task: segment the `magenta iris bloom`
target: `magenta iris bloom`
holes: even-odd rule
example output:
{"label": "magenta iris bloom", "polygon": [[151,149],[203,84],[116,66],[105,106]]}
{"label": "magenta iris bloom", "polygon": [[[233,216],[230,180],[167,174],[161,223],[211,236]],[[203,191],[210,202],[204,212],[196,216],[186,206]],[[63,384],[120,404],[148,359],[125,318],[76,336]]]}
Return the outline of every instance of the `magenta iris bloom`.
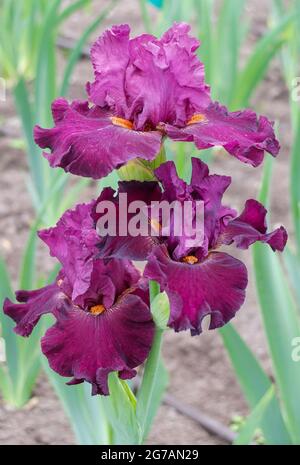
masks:
{"label": "magenta iris bloom", "polygon": [[114,26],[98,38],[91,50],[91,56],[95,77],[94,82],[87,84],[89,102],[76,101],[71,104],[61,98],[53,102],[52,110],[55,127],[50,129],[35,128],[35,139],[40,148],[49,148],[52,153],[43,153],[52,167],[61,167],[68,172],[97,179],[105,176],[113,170],[138,157],[149,161],[154,159],[160,150],[164,138],[169,137],[174,140],[191,141],[200,149],[216,146],[222,146],[232,155],[244,162],[257,166],[262,162],[265,150],[275,156],[279,150],[279,145],[275,137],[272,125],[264,115],[259,117],[251,110],[239,111],[231,113],[218,103],[211,100],[209,88],[204,81],[204,67],[197,57],[196,52],[200,42],[189,35],[190,26],[183,23],[175,24],[159,39],[147,33],[132,39],[129,38],[130,30],[128,25]]}
{"label": "magenta iris bloom", "polygon": [[90,215],[93,203],[86,205],[80,205],[74,210],[67,211],[55,227],[41,232],[40,235],[49,246],[52,254],[58,258],[63,266],[54,283],[41,289],[30,291],[20,291],[16,292],[17,304],[7,299],[4,305],[4,312],[16,322],[15,332],[22,336],[29,336],[42,315],[49,313],[55,317],[56,322],[46,333],[41,342],[43,352],[46,356],[52,369],[63,376],[73,378],[68,384],[76,384],[86,381],[92,384],[92,394],[109,394],[108,385],[108,374],[115,370],[123,380],[131,378],[136,374],[135,368],[144,362],[149,353],[154,333],[154,325],[149,307],[149,299],[147,289],[136,268],[127,260],[111,260],[106,264],[101,260],[93,258],[95,252],[94,245],[95,231],[90,220]]}
{"label": "magenta iris bloom", "polygon": [[[160,200],[166,200],[170,203],[176,200],[180,202],[189,201],[194,202],[198,200],[204,202],[204,240],[201,246],[197,247],[188,246],[187,237],[183,234],[179,236],[172,234],[167,237],[118,237],[102,239],[98,246],[101,256],[141,259],[141,250],[147,262],[144,274],[146,278],[156,280],[168,295],[171,307],[169,326],[177,331],[190,329],[192,334],[199,334],[201,330],[201,323],[206,314],[211,316],[210,329],[222,326],[232,318],[244,302],[247,283],[247,269],[241,261],[220,250],[221,246],[233,244],[242,249],[246,249],[256,241],[266,242],[274,250],[283,250],[287,240],[286,230],[281,227],[270,233],[267,232],[266,219],[266,209],[256,200],[248,200],[241,215],[237,216],[236,211],[222,204],[222,196],[231,183],[231,178],[226,176],[210,175],[207,165],[198,159],[192,158],[193,167],[190,185],[177,176],[176,168],[173,162],[165,162],[155,172],[163,188]],[[135,183],[137,196],[142,189],[148,191],[147,182]],[[122,182],[122,192],[126,191],[126,184],[132,193],[133,183]],[[117,202],[118,197],[111,195]]]}
{"label": "magenta iris bloom", "polygon": [[[210,330],[225,324],[232,318],[244,302],[247,283],[247,269],[241,261],[224,252],[219,250],[221,246],[233,243],[239,248],[245,249],[257,241],[268,243],[272,249],[282,251],[287,241],[287,234],[283,226],[271,233],[267,233],[265,208],[258,202],[254,200],[248,200],[241,215],[237,217],[235,211],[222,204],[222,196],[232,180],[228,177],[215,175],[210,175],[207,165],[194,157],[191,184],[188,185],[177,177],[175,166],[173,162],[168,162],[156,169],[156,175],[166,189],[165,194],[169,201],[197,199],[204,201],[204,242],[202,247],[192,249],[186,247],[181,237],[176,240],[163,239],[161,244],[153,248],[148,260],[145,271],[145,276],[150,279],[155,279],[168,294],[171,307],[171,311],[169,325],[177,331],[190,329],[192,334],[199,334],[201,330],[201,324],[204,317],[210,315]],[[167,188],[172,184],[172,190]]]}

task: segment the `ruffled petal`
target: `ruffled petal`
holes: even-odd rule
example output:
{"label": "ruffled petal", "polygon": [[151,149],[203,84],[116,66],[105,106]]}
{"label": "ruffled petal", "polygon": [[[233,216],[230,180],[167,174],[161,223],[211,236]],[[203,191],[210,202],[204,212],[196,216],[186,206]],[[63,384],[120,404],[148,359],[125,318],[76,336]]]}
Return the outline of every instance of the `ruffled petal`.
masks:
{"label": "ruffled petal", "polygon": [[49,248],[51,256],[56,257],[62,265],[69,282],[72,286],[72,299],[74,300],[79,296],[85,293],[90,284],[90,279],[93,268],[93,260],[97,252],[96,244],[99,241],[91,214],[95,201],[89,203],[77,205],[74,209],[67,210],[62,216],[55,227],[39,231],[39,237],[46,243]]}
{"label": "ruffled petal", "polygon": [[16,324],[14,331],[21,336],[29,336],[43,314],[51,313],[55,313],[56,309],[66,298],[56,283],[54,283],[38,290],[26,291],[17,291],[16,294],[17,303],[13,303],[8,299],[5,300],[3,309],[4,313],[14,320]]}
{"label": "ruffled petal", "polygon": [[231,177],[214,174],[210,175],[207,165],[199,159],[195,158],[192,158],[192,168],[191,187],[195,198],[200,198],[204,203],[204,225],[205,235],[207,242],[209,248],[214,248],[218,242],[218,238],[224,226],[228,221],[236,216],[236,210],[222,204],[223,195],[230,185],[231,183]]}
{"label": "ruffled petal", "polygon": [[272,123],[264,116],[259,117],[251,110],[238,111],[230,113],[225,107],[215,102],[210,105],[194,116],[186,126],[182,129],[169,125],[165,125],[165,130],[168,136],[174,140],[193,141],[199,149],[206,149],[215,146],[221,146],[232,155],[244,162],[256,167],[263,161],[264,151],[268,152],[275,157],[278,154],[280,146],[275,137]]}
{"label": "ruffled petal", "polygon": [[83,311],[69,304],[60,310],[56,317],[58,322],[48,330],[42,340],[42,349],[47,358],[52,369],[63,376],[73,377],[71,384],[79,383],[85,380],[92,384],[92,394],[109,394],[108,385],[108,376],[110,372],[117,371],[123,379],[131,378],[135,373],[134,369],[144,362],[150,351],[154,332],[154,326],[149,308],[138,296],[131,294],[125,294],[116,305],[99,315],[93,315]]}
{"label": "ruffled petal", "polygon": [[276,250],[283,251],[288,237],[287,232],[283,226],[276,229],[273,232],[267,233],[266,215],[267,211],[264,206],[254,199],[250,199],[245,203],[245,207],[241,215],[228,223],[219,241],[227,245],[234,242],[238,248],[247,249],[252,244],[258,241],[269,244],[274,251]]}
{"label": "ruffled petal", "polygon": [[178,176],[175,163],[172,161],[167,161],[158,167],[155,171],[155,175],[162,185],[164,190],[163,193],[163,199],[171,202],[175,200],[183,201],[192,199],[190,190],[186,182]]}
{"label": "ruffled petal", "polygon": [[243,263],[227,254],[219,252],[211,252],[207,258],[201,262],[192,265],[171,260],[165,247],[161,246],[156,248],[150,256],[144,274],[147,278],[156,280],[160,285],[162,290],[167,292],[170,302],[170,315],[169,326],[178,331],[190,329],[192,335],[201,333],[201,324],[204,317],[209,314],[211,318],[209,329],[214,329],[222,326],[232,319],[244,302],[247,283],[247,269]]}
{"label": "ruffled petal", "polygon": [[143,130],[148,127],[155,128],[161,121],[183,126],[187,118],[200,108],[209,103],[209,88],[204,81],[204,66],[197,57],[196,51],[199,46],[199,41],[189,35],[190,26],[183,23],[175,23],[159,40],[151,34],[144,34],[129,40],[130,29],[128,25],[113,26],[111,30],[107,30],[96,42],[92,48],[91,55],[95,73],[95,81],[87,86],[90,100],[103,108],[110,108],[115,115],[133,121],[136,129]]}
{"label": "ruffled petal", "polygon": [[137,287],[141,276],[139,271],[135,267],[129,260],[124,260],[112,259],[104,262],[103,260],[98,259],[93,261],[93,268],[90,279],[89,286],[85,293],[76,299],[75,302],[82,307],[88,307],[97,304],[99,301],[103,303],[106,308],[112,307],[121,294],[129,289]]}
{"label": "ruffled petal", "polygon": [[196,51],[199,46],[199,40],[189,36],[190,26],[183,23],[175,23],[159,40],[146,34],[131,40],[129,45],[130,61],[126,74],[126,89],[131,105],[131,113],[130,117],[134,118],[137,129],[142,129],[148,124],[154,127],[162,122],[183,126],[186,120],[199,108],[209,103],[209,88],[204,81],[204,66],[197,57]]}
{"label": "ruffled petal", "polygon": [[[203,255],[206,256],[209,248],[213,248],[217,243],[220,232],[223,230],[223,225],[227,223],[230,219],[236,216],[236,211],[222,204],[222,198],[231,181],[231,177],[216,175],[210,175],[208,166],[198,158],[192,158],[192,175],[190,185],[178,177],[175,164],[172,160],[165,163],[155,170],[155,174],[162,185],[164,189],[162,199],[171,203],[176,200],[182,203],[186,201],[190,201],[195,205],[196,201],[203,203],[203,220],[199,226],[200,227],[199,236],[203,233],[204,237],[202,248]],[[188,237],[183,234],[181,237],[172,237],[168,238],[169,252],[172,248],[172,258],[179,259],[188,254],[190,248],[186,246]]]}
{"label": "ruffled petal", "polygon": [[37,144],[42,148],[49,148],[51,153],[43,153],[49,162],[51,167],[61,167],[67,172],[77,175],[99,179],[106,176],[115,169],[119,168],[130,160],[138,157],[148,160],[153,160],[160,150],[162,135],[157,131],[151,131],[145,132],[137,131],[112,123],[112,115],[97,107],[89,108],[88,102],[73,102],[70,106],[65,99],[60,98],[53,103],[52,109],[56,125],[51,129],[43,129],[36,125],[34,131],[34,137]]}
{"label": "ruffled petal", "polygon": [[114,25],[110,30],[106,30],[97,40],[93,45],[91,49],[91,58],[95,75],[95,82],[87,84],[87,90],[90,100],[95,104],[101,107],[108,107],[114,111],[119,117],[125,117],[127,110],[127,106],[124,82],[125,78],[126,69],[129,62],[129,40],[130,28],[126,23],[125,25]]}

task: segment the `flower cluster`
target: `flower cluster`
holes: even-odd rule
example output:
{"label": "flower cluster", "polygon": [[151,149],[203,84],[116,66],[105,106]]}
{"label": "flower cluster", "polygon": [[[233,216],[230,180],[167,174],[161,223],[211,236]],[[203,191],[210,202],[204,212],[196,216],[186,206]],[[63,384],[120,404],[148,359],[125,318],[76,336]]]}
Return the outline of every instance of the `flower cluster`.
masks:
{"label": "flower cluster", "polygon": [[[159,158],[165,138],[193,142],[199,150],[219,145],[240,161],[256,166],[262,162],[265,150],[276,157],[279,147],[272,125],[265,116],[258,116],[250,110],[231,112],[210,98],[210,90],[204,79],[204,67],[195,54],[200,42],[189,35],[189,25],[176,23],[159,39],[147,33],[130,40],[128,25],[114,26],[97,40],[90,51],[95,77],[93,82],[87,84],[88,101],[76,101],[70,104],[60,97],[52,105],[54,125],[52,129],[34,128],[35,141],[42,148],[51,149],[44,154],[52,167],[60,167],[73,174],[98,179],[135,161],[151,170],[156,162],[151,181],[126,180],[120,182],[117,192],[110,188],[104,189],[96,200],[66,211],[55,227],[39,232],[39,236],[49,248],[50,252],[61,264],[61,269],[53,283],[41,289],[16,292],[17,304],[6,299],[3,311],[16,322],[15,332],[22,336],[29,336],[42,315],[50,312],[56,321],[41,340],[42,349],[52,369],[63,376],[72,378],[69,385],[87,381],[92,384],[92,394],[108,394],[108,374],[117,371],[120,378],[127,379],[135,376],[135,369],[144,362],[150,351],[155,329],[148,294],[149,280],[155,280],[166,293],[170,303],[169,327],[177,331],[189,329],[192,335],[201,333],[201,322],[206,315],[210,315],[210,329],[220,327],[232,319],[244,302],[247,283],[247,269],[242,262],[220,248],[231,245],[244,250],[257,241],[265,242],[274,250],[283,251],[288,235],[283,227],[267,233],[265,207],[255,200],[249,198],[241,214],[223,204],[223,196],[232,178],[209,173],[208,166],[198,158],[192,158],[192,174],[190,185],[178,177],[173,161],[164,162]],[[119,198],[124,193],[133,201],[142,201],[150,208],[144,214],[149,215],[152,201],[190,203],[193,223],[197,202],[202,201],[204,208],[203,240],[199,245],[191,245],[185,232],[179,235],[175,232],[173,220],[168,236],[161,228],[161,218],[153,225],[157,234],[144,236],[119,234],[100,237],[97,224],[102,215],[97,208],[102,201],[111,201],[117,210],[121,208]],[[141,273],[131,261],[146,261]]]}

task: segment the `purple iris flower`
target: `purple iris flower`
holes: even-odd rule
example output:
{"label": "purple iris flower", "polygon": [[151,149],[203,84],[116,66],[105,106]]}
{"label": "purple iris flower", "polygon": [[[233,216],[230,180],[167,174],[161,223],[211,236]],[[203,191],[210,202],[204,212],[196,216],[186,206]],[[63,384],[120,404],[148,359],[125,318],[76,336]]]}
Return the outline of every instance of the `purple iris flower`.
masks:
{"label": "purple iris flower", "polygon": [[215,146],[222,146],[232,155],[244,162],[257,166],[262,162],[265,150],[275,156],[279,150],[279,145],[275,137],[272,125],[265,116],[258,117],[252,110],[230,112],[218,103],[211,100],[209,87],[205,84],[203,64],[199,60],[196,53],[200,42],[189,35],[190,26],[183,23],[176,23],[159,39],[147,33],[130,40],[130,29],[128,25],[114,26],[101,35],[91,49],[91,58],[95,75],[94,82],[86,84],[89,101],[76,101],[70,104],[65,99],[60,98],[53,102],[52,109],[55,128],[49,129],[35,128],[35,141],[42,148],[49,148],[52,153],[43,153],[52,167],[61,167],[68,172],[97,179],[105,176],[113,170],[119,168],[132,159],[139,158],[150,161],[156,157],[160,150],[165,136],[177,140],[194,142],[199,150]]}
{"label": "purple iris flower", "polygon": [[[204,317],[210,315],[210,329],[214,329],[225,324],[232,318],[244,302],[247,283],[247,269],[241,261],[222,251],[218,250],[221,246],[235,243],[236,247],[245,249],[255,242],[260,241],[269,244],[273,250],[283,250],[287,240],[287,232],[282,226],[271,233],[267,233],[266,219],[266,210],[258,201],[250,199],[246,202],[244,210],[240,216],[236,216],[236,212],[222,204],[222,196],[232,180],[227,176],[210,175],[207,165],[198,159],[192,158],[192,176],[190,185],[179,179],[173,162],[168,162],[156,169],[156,175],[165,189],[165,196],[170,200],[202,200],[204,204],[204,237],[203,246],[196,248],[186,248],[181,236],[176,242],[175,238],[164,238],[161,243],[152,249],[144,273],[147,278],[156,280],[169,296],[171,311],[169,325],[177,331],[190,329],[192,335],[201,333],[201,324]],[[167,188],[172,184],[172,190]]]}
{"label": "purple iris flower", "polygon": [[[160,199],[171,203],[176,200],[182,203],[200,201],[204,202],[204,235],[202,245],[195,247],[189,245],[188,237],[183,234],[176,236],[173,232],[168,237],[161,234],[156,237],[124,237],[103,238],[98,245],[101,257],[141,259],[141,252],[147,262],[144,273],[145,278],[156,280],[169,297],[171,309],[169,325],[177,331],[189,329],[193,335],[201,333],[201,322],[206,315],[211,315],[210,330],[222,326],[232,318],[244,302],[247,283],[247,270],[244,263],[219,248],[234,243],[238,248],[245,249],[257,241],[265,242],[274,250],[283,250],[287,240],[286,230],[281,227],[270,233],[267,232],[266,219],[266,209],[254,199],[247,200],[243,212],[238,217],[235,210],[222,204],[222,196],[231,183],[231,178],[226,176],[210,175],[207,165],[198,159],[193,158],[191,184],[187,183],[178,177],[174,163],[170,161],[163,164],[154,172],[163,189]],[[147,182],[135,183],[136,195],[140,195],[141,190],[148,191]],[[133,189],[134,184],[122,182],[122,192]],[[117,202],[118,196],[111,195]]]}
{"label": "purple iris flower", "polygon": [[42,315],[49,313],[55,317],[56,323],[48,329],[41,341],[42,350],[47,358],[52,369],[64,377],[73,377],[68,384],[77,384],[86,381],[92,384],[92,394],[108,395],[108,376],[110,372],[117,371],[121,379],[131,379],[136,373],[135,368],[144,362],[149,353],[154,333],[154,325],[149,307],[149,300],[147,288],[138,271],[129,260],[112,260],[106,263],[98,259],[93,259],[95,231],[90,215],[93,203],[85,205],[80,205],[74,210],[67,211],[55,227],[42,231],[40,235],[50,248],[51,254],[59,259],[63,266],[54,283],[38,290],[16,292],[16,298],[19,303],[14,303],[7,299],[4,304],[4,312],[16,322],[15,332],[22,336],[29,336]]}

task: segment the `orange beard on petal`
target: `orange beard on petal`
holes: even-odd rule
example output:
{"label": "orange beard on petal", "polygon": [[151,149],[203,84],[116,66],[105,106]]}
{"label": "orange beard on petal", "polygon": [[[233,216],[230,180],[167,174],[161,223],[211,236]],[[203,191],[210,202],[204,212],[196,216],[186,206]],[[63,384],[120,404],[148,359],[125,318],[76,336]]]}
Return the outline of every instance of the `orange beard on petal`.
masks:
{"label": "orange beard on petal", "polygon": [[181,260],[185,263],[192,265],[197,263],[198,262],[198,258],[192,255],[190,255],[185,257]]}
{"label": "orange beard on petal", "polygon": [[101,305],[96,305],[91,307],[89,310],[90,313],[94,315],[98,315],[104,312],[106,309],[104,305],[100,304]]}
{"label": "orange beard on petal", "polygon": [[111,117],[111,120],[113,124],[124,128],[127,129],[133,129],[133,123],[130,121],[122,118],[116,117]]}
{"label": "orange beard on petal", "polygon": [[206,122],[207,120],[206,116],[202,114],[198,113],[200,114],[194,114],[186,124],[189,125],[202,122]]}

